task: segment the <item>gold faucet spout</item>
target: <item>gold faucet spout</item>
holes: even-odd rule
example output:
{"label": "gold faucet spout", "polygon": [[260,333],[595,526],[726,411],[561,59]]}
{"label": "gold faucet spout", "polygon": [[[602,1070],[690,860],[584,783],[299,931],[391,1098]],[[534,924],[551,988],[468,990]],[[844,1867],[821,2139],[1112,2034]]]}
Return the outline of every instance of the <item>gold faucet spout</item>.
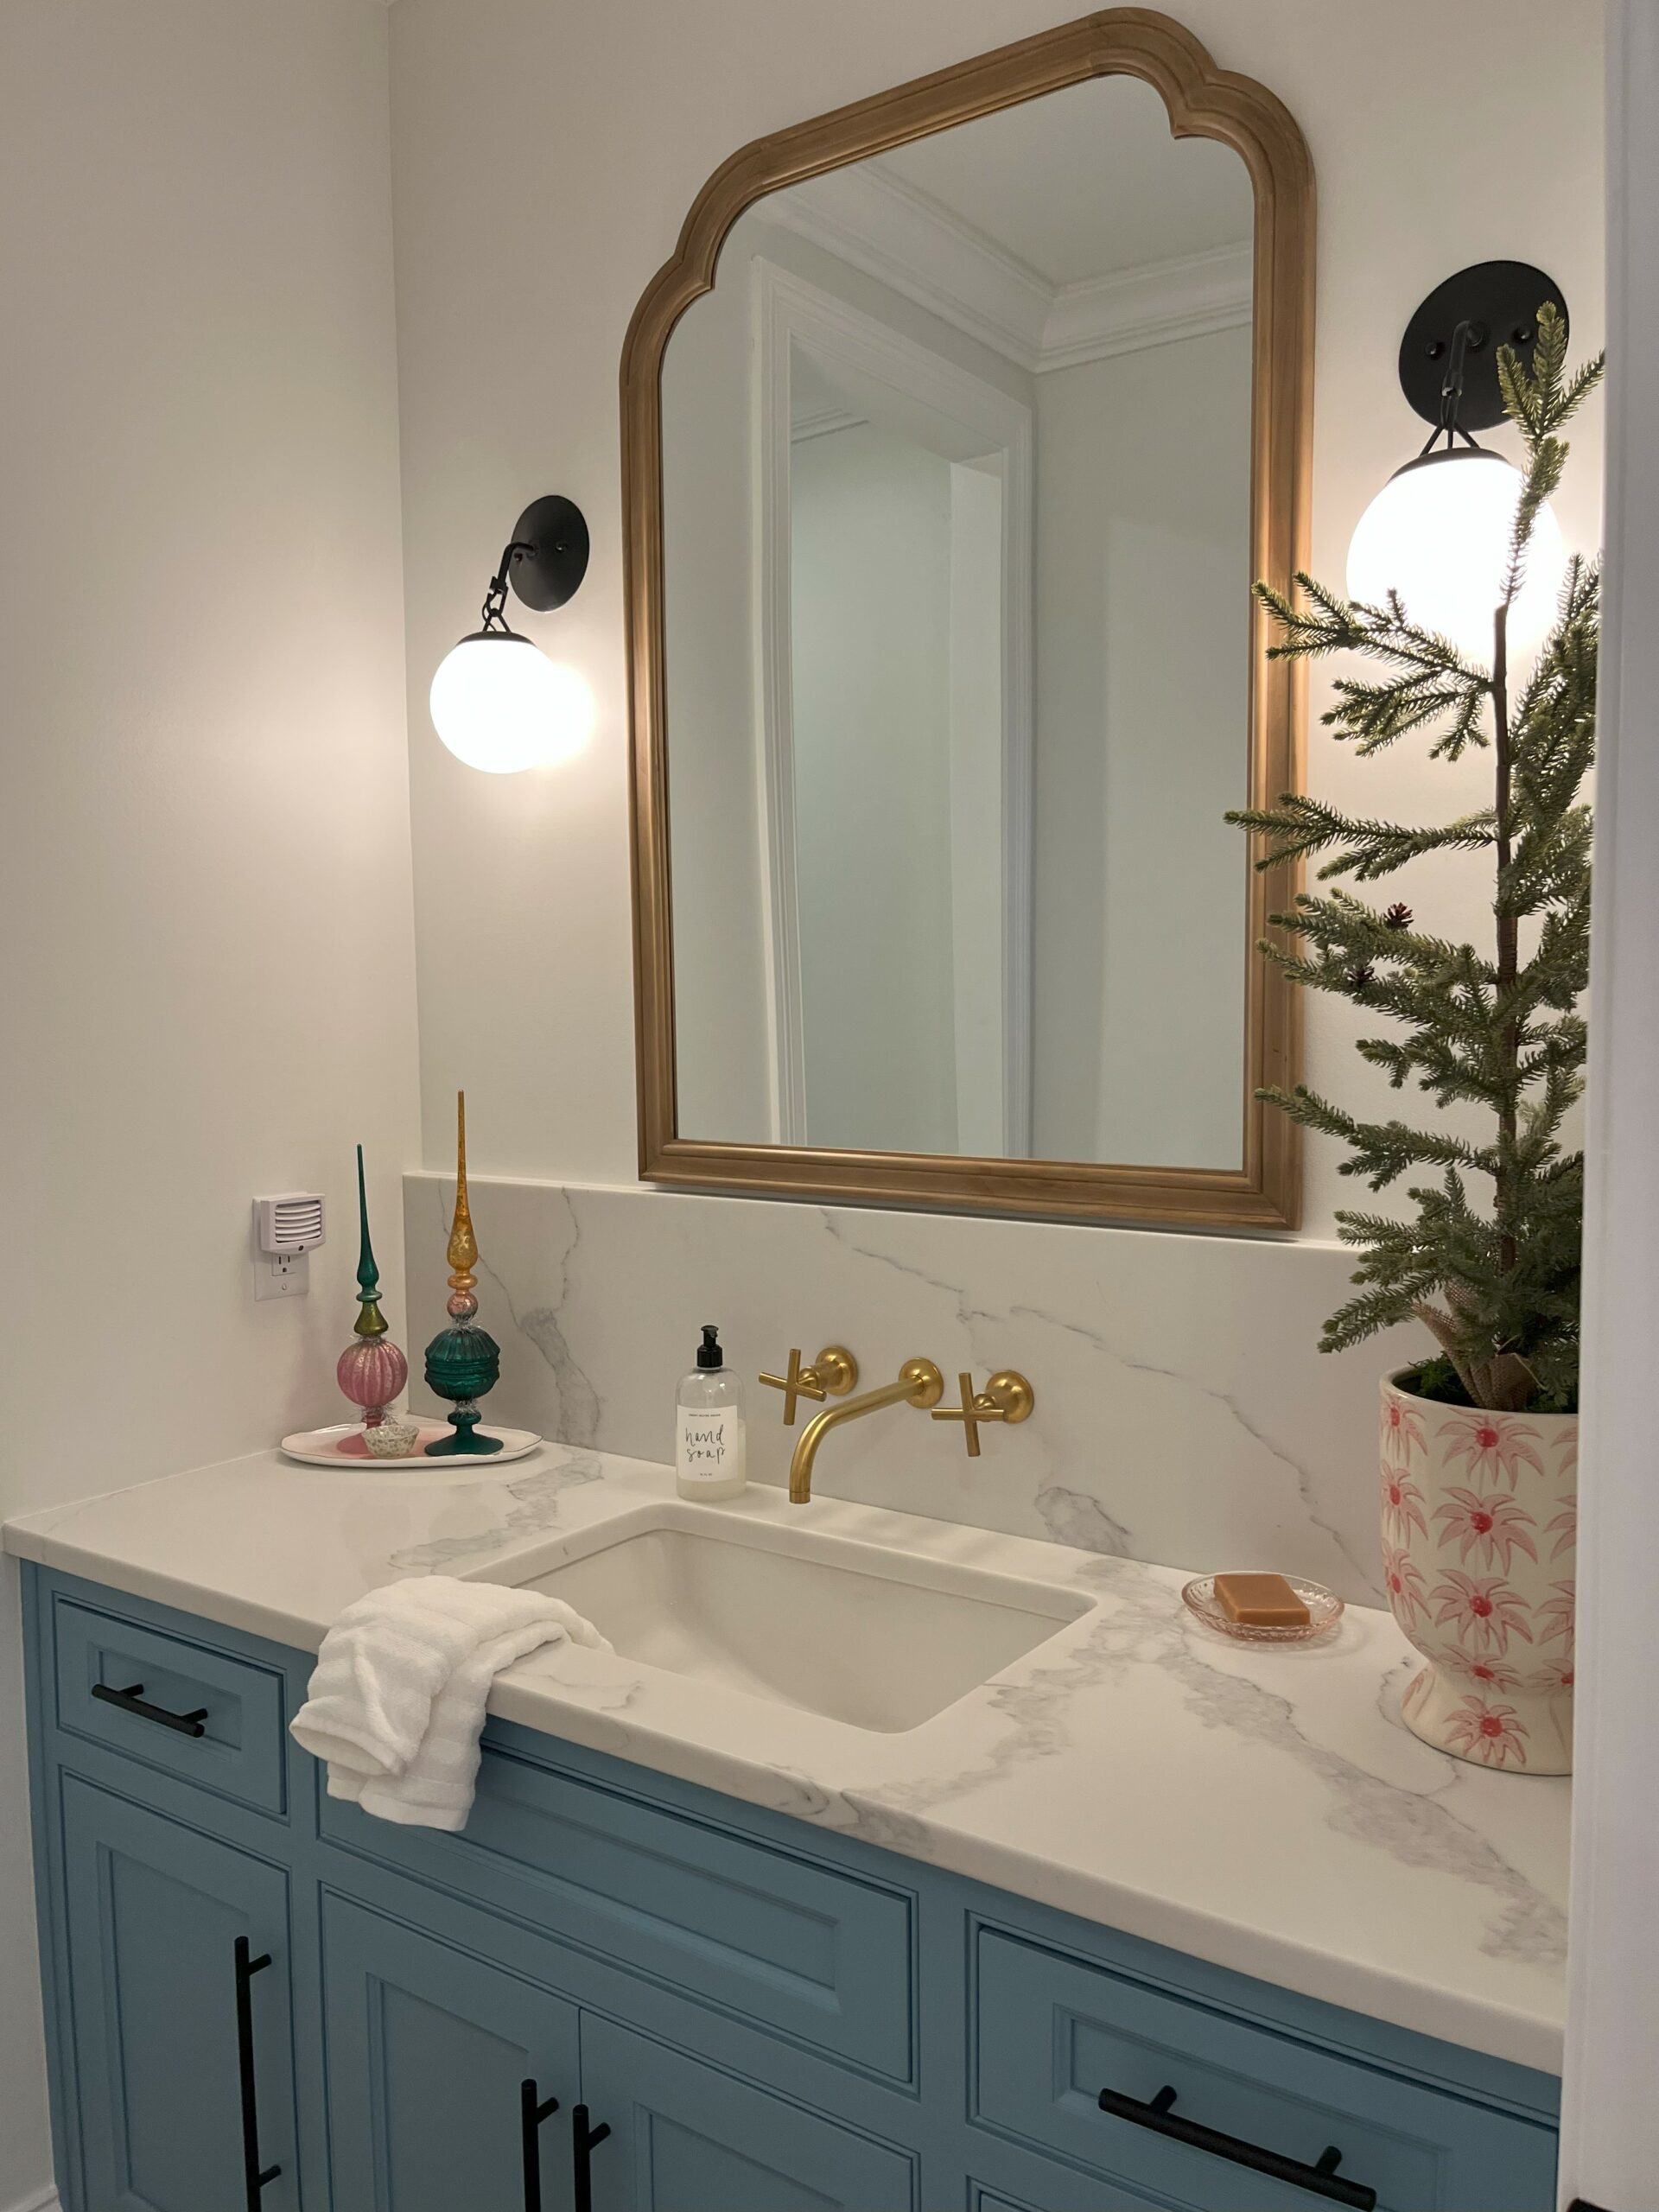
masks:
{"label": "gold faucet spout", "polygon": [[830,1429],[891,1405],[906,1403],[924,1410],[938,1405],[944,1392],[944,1378],[938,1367],[931,1361],[918,1358],[906,1361],[895,1382],[822,1410],[806,1425],[795,1446],[791,1463],[789,1493],[791,1503],[802,1504],[810,1502],[813,1466],[821,1440]]}

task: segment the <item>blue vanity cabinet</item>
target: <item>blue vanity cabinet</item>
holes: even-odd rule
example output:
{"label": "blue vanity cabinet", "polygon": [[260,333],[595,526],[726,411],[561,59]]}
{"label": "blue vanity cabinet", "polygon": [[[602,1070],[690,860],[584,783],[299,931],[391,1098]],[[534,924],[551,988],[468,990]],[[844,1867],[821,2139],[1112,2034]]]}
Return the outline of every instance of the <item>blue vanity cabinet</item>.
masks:
{"label": "blue vanity cabinet", "polygon": [[296,2212],[301,2203],[297,2171],[288,1879],[283,1869],[70,1773],[58,1789],[68,1961],[67,2018],[86,2206],[99,2212],[228,2212],[245,2202],[248,2158],[264,2174],[260,2212]]}
{"label": "blue vanity cabinet", "polygon": [[583,2015],[582,2044],[583,2095],[594,2125],[610,2133],[590,2153],[594,2212],[911,2212],[921,2204],[916,2158],[599,2016]]}
{"label": "blue vanity cabinet", "polygon": [[322,1897],[323,1999],[333,2189],[336,2206],[352,2212],[523,2212],[539,2190],[541,2212],[572,2212],[572,2111],[582,2097],[577,2009],[531,1980],[353,1898],[330,1891]]}
{"label": "blue vanity cabinet", "polygon": [[[476,1808],[460,1836],[385,1824],[325,1795],[319,1769],[285,1734],[311,1670],[308,1656],[34,1567],[24,1574],[33,1793],[59,2187],[67,2212],[1281,2212],[1375,2199],[1376,2212],[1552,2212],[1557,2091],[1551,2079],[1236,1975],[851,1839],[506,1723],[488,1727]],[[1229,2156],[1230,2144],[1288,2160],[1290,2179]]]}

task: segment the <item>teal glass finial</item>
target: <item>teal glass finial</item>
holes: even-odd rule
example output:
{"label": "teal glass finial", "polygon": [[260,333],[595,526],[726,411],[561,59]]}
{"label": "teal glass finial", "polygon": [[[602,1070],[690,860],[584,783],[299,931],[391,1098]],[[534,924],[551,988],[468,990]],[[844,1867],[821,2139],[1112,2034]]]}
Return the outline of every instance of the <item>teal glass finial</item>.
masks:
{"label": "teal glass finial", "polygon": [[359,1143],[356,1147],[356,1156],[360,1236],[357,1279],[359,1292],[360,1309],[353,1332],[361,1338],[385,1334],[389,1325],[380,1310],[378,1267],[372,1247],[366,1199],[363,1147]]}

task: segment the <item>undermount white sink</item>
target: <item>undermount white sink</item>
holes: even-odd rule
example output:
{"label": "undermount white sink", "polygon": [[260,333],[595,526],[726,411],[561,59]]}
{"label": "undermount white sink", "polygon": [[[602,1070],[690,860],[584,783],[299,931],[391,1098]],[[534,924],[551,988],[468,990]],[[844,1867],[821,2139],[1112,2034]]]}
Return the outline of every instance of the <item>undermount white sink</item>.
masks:
{"label": "undermount white sink", "polygon": [[537,1556],[513,1562],[512,1583],[560,1598],[592,1622],[625,1658],[872,1731],[897,1733],[917,1726],[991,1678],[1090,1608],[1090,1599],[1073,1591],[815,1532],[721,1516],[715,1508],[654,1504],[594,1532],[590,1548],[581,1535],[561,1540],[562,1563],[538,1571]]}

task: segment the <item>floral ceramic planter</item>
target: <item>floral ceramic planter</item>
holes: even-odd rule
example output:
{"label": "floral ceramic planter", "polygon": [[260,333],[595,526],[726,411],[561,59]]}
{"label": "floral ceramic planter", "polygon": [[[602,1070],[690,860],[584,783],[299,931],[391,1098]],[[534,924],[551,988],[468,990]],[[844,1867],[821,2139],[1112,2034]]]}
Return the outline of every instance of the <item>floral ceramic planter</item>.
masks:
{"label": "floral ceramic planter", "polygon": [[1439,1403],[1413,1395],[1396,1376],[1382,1382],[1382,1516],[1385,1577],[1393,1616],[1428,1664],[1406,1689],[1402,1714],[1412,1731],[1435,1746],[1473,1763],[1513,1771],[1558,1775],[1571,1771],[1578,1420],[1573,1414],[1500,1414]]}

